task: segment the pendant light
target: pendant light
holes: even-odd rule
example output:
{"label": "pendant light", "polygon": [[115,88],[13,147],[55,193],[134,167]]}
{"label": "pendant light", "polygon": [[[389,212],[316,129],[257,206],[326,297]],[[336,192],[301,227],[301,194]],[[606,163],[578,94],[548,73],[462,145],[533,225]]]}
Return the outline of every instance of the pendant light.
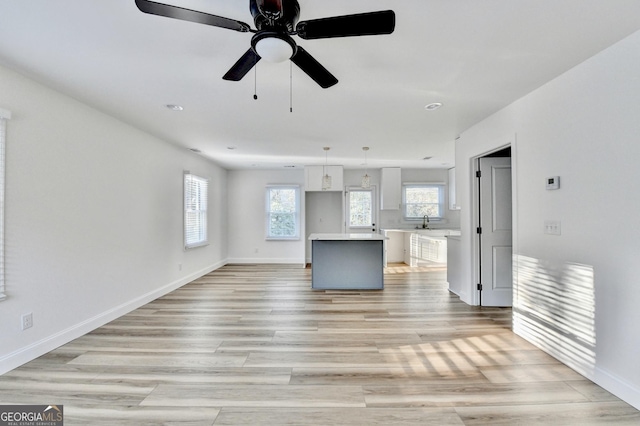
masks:
{"label": "pendant light", "polygon": [[369,189],[371,187],[370,176],[368,175],[367,158],[367,152],[369,149],[369,147],[363,147],[362,150],[364,151],[365,155],[365,163],[364,161],[365,169],[365,174],[362,178],[361,183],[361,187],[365,189]]}
{"label": "pendant light", "polygon": [[328,164],[328,152],[330,149],[330,147],[324,147],[325,155],[325,165],[323,169],[322,188],[323,192],[330,189],[332,185],[332,181],[331,176],[329,176],[327,172]]}

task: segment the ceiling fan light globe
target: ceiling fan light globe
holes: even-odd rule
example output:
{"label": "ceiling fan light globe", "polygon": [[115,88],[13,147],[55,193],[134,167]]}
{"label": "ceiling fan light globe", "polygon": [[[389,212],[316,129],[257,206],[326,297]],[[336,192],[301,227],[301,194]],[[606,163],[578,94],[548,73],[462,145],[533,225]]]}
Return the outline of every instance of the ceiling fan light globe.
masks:
{"label": "ceiling fan light globe", "polygon": [[255,47],[256,53],[263,59],[269,62],[274,62],[274,63],[286,61],[292,57],[294,52],[291,44],[284,40],[276,37],[265,37],[256,42]]}

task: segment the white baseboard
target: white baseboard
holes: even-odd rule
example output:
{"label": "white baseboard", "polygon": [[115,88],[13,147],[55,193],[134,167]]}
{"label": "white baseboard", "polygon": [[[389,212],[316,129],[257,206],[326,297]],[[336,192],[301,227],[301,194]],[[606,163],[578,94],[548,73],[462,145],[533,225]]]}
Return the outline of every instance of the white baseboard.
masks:
{"label": "white baseboard", "polygon": [[527,328],[520,329],[516,324],[513,331],[518,335],[540,349],[591,381],[627,403],[640,410],[640,390],[635,386],[595,365],[586,366],[577,364],[572,364],[572,360],[564,355],[561,349],[555,347],[551,348],[545,346],[549,343],[545,341],[540,341],[530,334]]}
{"label": "white baseboard", "polygon": [[12,370],[67,343],[92,331],[99,327],[124,315],[158,298],[167,294],[200,277],[225,265],[228,261],[224,260],[181,278],[164,286],[147,293],[86,320],[45,338],[19,349],[0,358],[0,375]]}
{"label": "white baseboard", "polygon": [[300,267],[305,267],[306,263],[304,258],[229,258],[226,263],[237,264],[297,264],[302,266]]}
{"label": "white baseboard", "polygon": [[627,403],[640,411],[640,389],[618,377],[615,376],[597,367],[594,370],[594,377],[589,379]]}

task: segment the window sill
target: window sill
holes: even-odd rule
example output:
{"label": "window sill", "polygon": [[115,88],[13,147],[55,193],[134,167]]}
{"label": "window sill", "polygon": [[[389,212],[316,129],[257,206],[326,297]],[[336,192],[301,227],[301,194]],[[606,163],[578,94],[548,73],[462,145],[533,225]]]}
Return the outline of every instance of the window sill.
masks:
{"label": "window sill", "polygon": [[185,245],[185,250],[188,250],[196,248],[208,246],[210,244],[207,242],[201,242],[203,243],[194,244],[186,246]]}

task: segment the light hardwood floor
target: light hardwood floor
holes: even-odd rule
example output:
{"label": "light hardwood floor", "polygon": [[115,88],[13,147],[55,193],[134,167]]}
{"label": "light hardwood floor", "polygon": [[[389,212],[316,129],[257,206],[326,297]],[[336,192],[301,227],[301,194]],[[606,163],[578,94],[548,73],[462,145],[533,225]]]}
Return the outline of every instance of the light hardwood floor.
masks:
{"label": "light hardwood floor", "polygon": [[640,425],[639,412],[510,332],[511,309],[469,307],[446,290],[445,269],[392,266],[386,270],[384,291],[311,291],[310,270],[293,266],[271,265],[229,265],[0,377],[0,404],[64,404],[65,425],[440,425]]}

